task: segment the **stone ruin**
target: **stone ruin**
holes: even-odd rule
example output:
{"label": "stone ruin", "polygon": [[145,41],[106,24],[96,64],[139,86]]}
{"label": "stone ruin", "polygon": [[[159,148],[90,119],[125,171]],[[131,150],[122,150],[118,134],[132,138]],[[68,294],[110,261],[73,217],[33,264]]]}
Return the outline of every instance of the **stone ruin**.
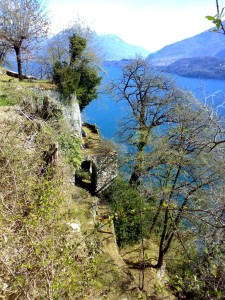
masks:
{"label": "stone ruin", "polygon": [[98,130],[96,126],[90,124],[84,123],[82,132],[84,144],[84,159],[81,166],[83,170],[89,173],[90,177],[89,190],[95,194],[99,194],[106,189],[115,178],[118,174],[118,170],[117,159],[118,161],[117,153],[113,147],[107,144],[107,142],[100,139]]}

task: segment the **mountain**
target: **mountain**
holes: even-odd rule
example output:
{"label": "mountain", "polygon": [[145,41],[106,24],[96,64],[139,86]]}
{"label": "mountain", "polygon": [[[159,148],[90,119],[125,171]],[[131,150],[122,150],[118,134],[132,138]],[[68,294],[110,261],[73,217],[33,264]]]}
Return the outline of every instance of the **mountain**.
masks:
{"label": "mountain", "polygon": [[220,51],[216,54],[216,57],[223,58],[225,58],[225,49],[224,49]]}
{"label": "mountain", "polygon": [[206,31],[189,38],[188,38],[166,46],[154,53],[149,55],[148,57],[154,64],[159,65],[168,65],[180,59],[184,58],[199,57],[216,56],[219,52],[225,49],[225,36],[214,32]]}
{"label": "mountain", "polygon": [[[119,60],[128,58],[133,57],[137,54],[141,54],[142,56],[147,57],[150,53],[150,51],[138,46],[128,44],[116,35],[112,34],[104,34],[100,35],[95,33],[91,38],[90,46],[97,50],[96,51],[100,53],[104,60]],[[61,41],[67,47],[69,47],[68,39],[74,32],[69,29],[67,29],[60,32],[51,38],[50,41],[56,42]]]}
{"label": "mountain", "polygon": [[225,79],[225,60],[224,58],[214,57],[194,57],[190,58],[182,58],[167,66],[159,68],[163,71],[169,73],[173,73],[186,77],[202,78],[219,79]]}
{"label": "mountain", "polygon": [[129,58],[135,56],[136,54],[140,54],[145,57],[149,55],[150,51],[138,46],[128,44],[121,39],[121,38],[116,35],[112,34],[104,34],[102,35],[97,35],[96,38],[97,43],[100,45],[103,50],[104,55],[106,60],[120,60],[125,58]]}

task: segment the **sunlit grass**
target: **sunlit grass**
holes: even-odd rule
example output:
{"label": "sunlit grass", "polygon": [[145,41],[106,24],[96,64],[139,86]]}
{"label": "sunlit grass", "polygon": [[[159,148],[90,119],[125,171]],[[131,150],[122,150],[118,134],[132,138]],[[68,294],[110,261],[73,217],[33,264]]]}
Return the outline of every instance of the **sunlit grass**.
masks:
{"label": "sunlit grass", "polygon": [[7,75],[6,76],[6,71],[4,68],[0,67],[0,106],[10,106],[18,104],[25,98],[32,96],[32,88],[44,90],[50,90],[55,89],[55,85],[50,82],[51,81],[45,80],[40,80],[30,81],[26,79],[24,81],[20,81],[16,78],[11,77]]}

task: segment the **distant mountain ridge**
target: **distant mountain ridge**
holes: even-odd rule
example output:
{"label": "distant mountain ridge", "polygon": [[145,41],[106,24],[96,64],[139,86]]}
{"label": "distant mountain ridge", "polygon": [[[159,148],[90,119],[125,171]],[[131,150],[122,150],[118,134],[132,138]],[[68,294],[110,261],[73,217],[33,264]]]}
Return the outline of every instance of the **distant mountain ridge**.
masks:
{"label": "distant mountain ridge", "polygon": [[103,34],[101,35],[96,35],[96,40],[103,50],[104,55],[106,60],[119,60],[128,58],[133,57],[137,54],[141,54],[142,56],[147,57],[150,53],[150,51],[138,46],[128,44],[121,39],[121,38],[116,35],[112,34]]}
{"label": "distant mountain ridge", "polygon": [[225,35],[217,33],[208,31],[206,31],[192,37],[185,39],[164,47],[158,51],[154,53],[149,55],[147,59],[150,59],[154,64],[159,65],[168,65],[180,59],[185,58],[198,57],[219,56],[219,53],[224,53],[225,49]]}
{"label": "distant mountain ridge", "polygon": [[[100,52],[101,56],[103,56],[104,60],[113,60],[130,59],[128,58],[133,57],[137,54],[141,54],[143,57],[147,57],[150,53],[151,52],[147,50],[142,47],[131,45],[122,40],[121,38],[114,34],[94,34],[92,40],[91,44],[96,50]],[[64,45],[65,45],[69,44],[67,40],[69,39],[67,38],[73,34],[73,33],[74,32],[69,29],[67,29],[60,32],[51,38],[50,40],[56,40],[60,39],[64,41]]]}

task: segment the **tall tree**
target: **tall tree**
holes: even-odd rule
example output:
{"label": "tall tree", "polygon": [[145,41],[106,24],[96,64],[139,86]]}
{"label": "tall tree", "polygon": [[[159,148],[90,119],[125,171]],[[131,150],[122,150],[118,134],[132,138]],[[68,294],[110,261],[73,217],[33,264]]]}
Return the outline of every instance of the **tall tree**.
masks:
{"label": "tall tree", "polygon": [[97,97],[97,88],[101,81],[101,77],[98,76],[98,69],[90,63],[85,55],[83,55],[86,48],[86,39],[75,34],[68,38],[70,42],[69,50],[70,58],[69,62],[62,61],[58,61],[54,64],[53,73],[53,81],[57,85],[59,90],[63,96],[63,100],[66,104],[70,104],[71,99],[71,95],[76,92],[77,97],[81,110],[90,102]]}
{"label": "tall tree", "polygon": [[148,67],[148,63],[139,58],[127,64],[122,71],[122,76],[120,80],[111,84],[111,89],[120,100],[124,100],[129,108],[130,113],[122,120],[122,133],[124,139],[135,151],[132,157],[130,183],[136,183],[142,181],[142,185],[138,188],[144,189],[155,211],[151,215],[149,231],[152,232],[157,226],[157,235],[159,239],[158,261],[154,264],[144,262],[145,266],[160,268],[163,263],[164,257],[171,247],[173,240],[178,237],[183,228],[194,225],[187,222],[189,210],[196,210],[196,217],[198,210],[205,210],[205,204],[208,200],[209,191],[219,190],[224,184],[224,172],[223,159],[225,151],[224,142],[224,126],[211,110],[204,106],[188,92],[179,91],[171,80],[161,75]]}
{"label": "tall tree", "polygon": [[138,184],[141,173],[141,165],[143,153],[146,151],[149,144],[149,140],[156,129],[163,126],[164,124],[173,122],[173,110],[178,104],[181,98],[179,92],[171,78],[164,76],[155,70],[152,69],[150,63],[141,57],[137,57],[136,59],[132,60],[125,65],[122,70],[122,75],[120,79],[111,83],[110,88],[110,92],[120,101],[124,101],[129,108],[130,113],[124,119],[121,123],[122,136],[127,143],[132,146],[136,154],[135,164],[134,164],[130,179],[130,183],[134,184]]}
{"label": "tall tree", "polygon": [[147,164],[149,166],[147,177],[151,185],[152,195],[157,202],[157,208],[152,220],[150,231],[158,224],[160,228],[160,235],[158,260],[155,267],[161,267],[163,263],[164,255],[168,252],[175,237],[179,237],[179,233],[189,228],[194,227],[194,223],[191,223],[188,217],[189,210],[196,211],[196,217],[200,210],[204,211],[209,197],[210,191],[216,192],[224,183],[224,173],[223,158],[225,149],[221,139],[221,143],[219,147],[215,147],[215,137],[218,133],[218,128],[215,127],[216,119],[212,120],[212,116],[208,116],[208,111],[194,99],[188,98],[187,94],[182,105],[180,104],[178,110],[174,112],[177,116],[177,124],[171,127],[166,131],[166,135],[158,136]]}
{"label": "tall tree", "polygon": [[46,35],[47,33],[49,23],[45,9],[42,1],[36,0],[1,0],[0,5],[0,40],[6,43],[9,48],[15,51],[18,71],[19,80],[23,80],[22,70],[23,54],[30,54],[31,52]]}
{"label": "tall tree", "polygon": [[89,67],[93,67],[97,70],[102,70],[102,65],[103,59],[102,55],[103,51],[98,43],[96,38],[96,34],[83,20],[77,19],[67,28],[59,33],[48,41],[44,55],[40,55],[39,60],[40,70],[41,76],[52,78],[53,72],[53,67],[56,62],[65,62],[69,64],[71,59],[70,54],[70,37],[74,35],[78,36],[86,40],[86,46],[82,54],[82,59]]}

